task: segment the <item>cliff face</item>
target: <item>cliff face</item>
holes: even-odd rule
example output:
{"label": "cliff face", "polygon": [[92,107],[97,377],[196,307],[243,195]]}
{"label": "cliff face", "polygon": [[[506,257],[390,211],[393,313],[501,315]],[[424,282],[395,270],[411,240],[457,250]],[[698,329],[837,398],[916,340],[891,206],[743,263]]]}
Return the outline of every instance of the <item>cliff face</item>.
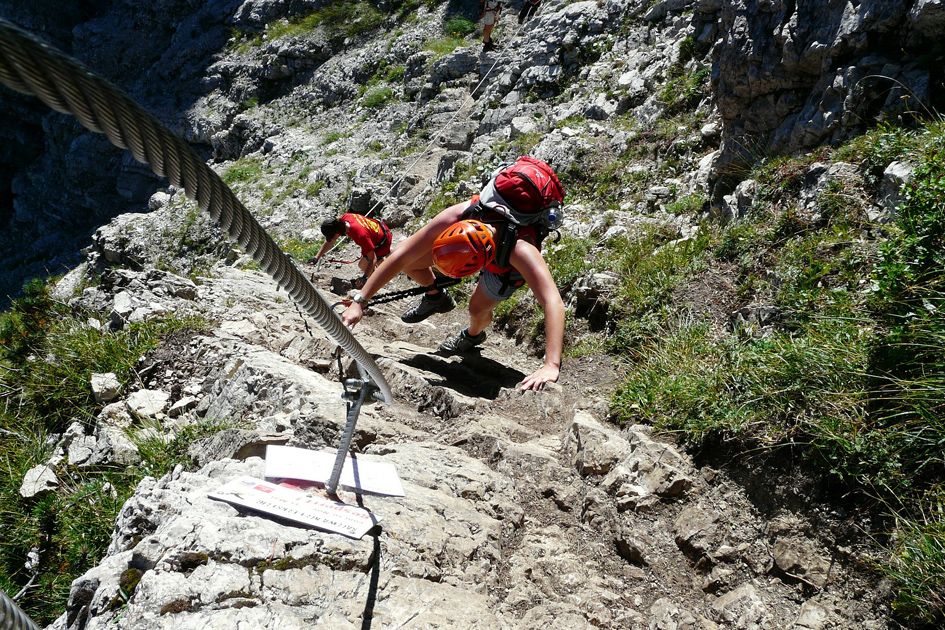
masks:
{"label": "cliff face", "polygon": [[789,153],[827,143],[835,144],[884,120],[894,121],[904,116],[926,117],[942,103],[942,45],[940,37],[945,20],[945,7],[941,2],[924,0],[910,1],[870,0],[859,2],[737,2],[718,2],[721,39],[715,47],[713,72],[717,104],[725,130],[721,161],[750,164],[768,154]]}
{"label": "cliff face", "polygon": [[[142,209],[161,183],[149,170],[113,147],[103,137],[84,131],[74,120],[37,107],[35,101],[6,92],[0,104],[4,122],[0,127],[0,137],[5,140],[0,151],[0,219],[3,223],[3,253],[0,257],[0,296],[16,295],[25,279],[63,273],[80,261],[78,250],[88,245],[91,232],[122,212]],[[225,43],[228,33],[225,21],[237,2],[166,2],[146,3],[93,0],[73,3],[7,2],[0,6],[0,16],[36,33],[66,51],[132,95],[150,111],[179,130],[179,117],[205,88],[201,86],[206,66]],[[19,246],[31,242],[30,249]]]}
{"label": "cliff face", "polygon": [[[56,287],[56,297],[81,313],[98,313],[95,326],[116,329],[170,314],[205,316],[210,330],[173,340],[143,359],[141,374],[90,422],[51,437],[57,471],[141,461],[134,445],[118,453],[116,433],[180,435],[199,422],[223,422],[230,428],[193,446],[190,467],[143,481],[122,509],[104,559],[75,580],[56,628],[307,627],[316,622],[336,627],[531,628],[767,628],[890,627],[886,584],[862,568],[877,561],[877,550],[852,531],[862,525],[831,509],[808,509],[806,479],[777,477],[743,484],[636,426],[617,428],[604,422],[619,367],[608,355],[575,358],[558,388],[539,396],[515,393],[514,384],[537,366],[531,349],[493,332],[482,355],[468,360],[440,357],[432,348],[465,325],[459,312],[411,328],[401,324],[396,307],[379,307],[357,332],[390,376],[398,403],[365,410],[355,441],[357,452],[396,464],[408,497],[360,499],[384,519],[382,532],[354,541],[242,512],[206,495],[237,475],[262,476],[265,444],[333,448],[344,412],[326,338],[306,326],[288,300],[174,190],[70,120],[4,91],[0,182],[7,291],[37,271],[75,268]],[[934,49],[942,2],[742,2],[735,0],[546,0],[540,13],[521,28],[508,10],[496,34],[499,50],[485,53],[475,35],[450,38],[447,18],[476,18],[471,2],[361,2],[333,3],[313,0],[102,0],[59,11],[43,4],[0,3],[0,14],[46,36],[127,91],[200,150],[277,240],[301,260],[319,240],[316,223],[345,209],[382,215],[402,239],[424,214],[470,197],[495,167],[526,151],[550,162],[570,186],[565,233],[598,245],[656,232],[665,244],[693,242],[713,209],[738,218],[753,201],[755,181],[729,193],[753,162],[774,154],[841,140],[884,116],[897,116],[939,99],[941,64],[916,58],[915,51]],[[619,274],[595,266],[590,248],[581,275],[560,281],[568,308],[592,330],[605,329]],[[707,286],[687,297],[685,317],[704,314],[712,331],[728,330],[731,311],[764,327],[771,311],[738,302],[728,269],[714,270]],[[799,177],[803,212],[816,215],[822,189],[860,177],[855,169],[812,165]],[[312,276],[320,288],[339,288],[355,273],[339,263]],[[30,259],[19,245],[28,238],[38,242]],[[136,401],[143,395],[161,402],[146,410]],[[880,214],[878,199],[862,203]]]}
{"label": "cliff face", "polygon": [[[711,48],[714,103],[722,122],[723,140],[710,182],[720,179],[714,202],[727,194],[750,165],[763,157],[840,141],[883,119],[923,112],[942,101],[939,31],[944,21],[942,4],[934,0],[858,2],[745,2],[714,0],[667,1],[657,2],[606,2],[601,35],[625,42],[612,28],[621,20],[636,19],[652,24],[665,23],[689,39],[700,56]],[[300,81],[308,83],[307,97],[335,105],[354,95],[347,77],[312,74],[345,45],[342,38],[308,39],[303,46],[283,41],[276,47],[265,45],[254,60],[225,51],[226,41],[233,32],[258,33],[267,23],[320,8],[325,2],[216,0],[212,2],[172,0],[148,4],[92,0],[71,4],[5,2],[0,15],[44,35],[114,82],[213,157],[229,159],[259,148],[274,128],[242,113],[246,103],[266,102],[293,92]],[[0,268],[0,295],[14,295],[25,278],[64,271],[77,262],[76,250],[86,245],[91,231],[122,211],[140,209],[160,184],[149,172],[64,118],[45,112],[31,101],[7,94],[3,99],[2,150],[0,154],[0,216],[8,242]],[[506,86],[486,82],[488,107],[478,107],[479,135],[534,107],[518,102],[511,108],[496,101],[509,86],[522,82],[533,86],[531,95],[554,95],[568,82],[568,75],[588,63],[567,39],[559,48],[525,48]],[[663,82],[670,57],[640,68],[640,81],[628,76],[590,77],[589,89],[597,78],[614,103],[598,111],[605,117],[631,109],[640,120],[649,121],[662,109],[650,93]],[[361,58],[362,66],[342,70],[359,85],[358,72],[372,71],[377,62],[397,63],[397,51],[375,51]],[[637,59],[660,47],[645,30],[627,53],[630,70]],[[34,241],[33,251],[25,255],[13,244]],[[454,59],[446,72],[460,77],[465,72]],[[433,88],[451,77],[433,75]],[[541,68],[555,68],[543,77]]]}

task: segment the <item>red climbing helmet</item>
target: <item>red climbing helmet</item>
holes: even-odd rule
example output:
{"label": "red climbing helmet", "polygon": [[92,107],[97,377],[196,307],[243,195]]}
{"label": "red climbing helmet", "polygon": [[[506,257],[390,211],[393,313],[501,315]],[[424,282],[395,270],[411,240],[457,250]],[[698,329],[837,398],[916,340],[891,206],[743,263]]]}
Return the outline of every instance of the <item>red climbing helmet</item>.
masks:
{"label": "red climbing helmet", "polygon": [[447,276],[458,278],[469,276],[479,271],[488,263],[492,261],[495,255],[495,243],[490,229],[482,222],[475,220],[463,220],[453,224],[446,229],[435,239],[432,250],[434,265]]}

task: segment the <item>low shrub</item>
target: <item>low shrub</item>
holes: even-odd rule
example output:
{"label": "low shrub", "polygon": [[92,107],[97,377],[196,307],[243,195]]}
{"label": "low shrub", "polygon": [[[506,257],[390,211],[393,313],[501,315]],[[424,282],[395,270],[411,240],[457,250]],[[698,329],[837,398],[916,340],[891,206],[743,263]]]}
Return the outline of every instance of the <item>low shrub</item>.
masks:
{"label": "low shrub", "polygon": [[222,180],[229,186],[257,182],[262,176],[263,172],[262,163],[258,158],[246,157],[237,160],[226,168],[221,176]]}
{"label": "low shrub", "polygon": [[452,37],[456,37],[463,38],[475,32],[477,27],[475,22],[464,17],[458,16],[454,16],[447,19],[444,25],[443,29],[446,34]]}
{"label": "low shrub", "polygon": [[394,92],[390,87],[385,86],[376,88],[367,92],[363,98],[362,103],[365,107],[373,109],[379,108],[391,101],[394,97]]}
{"label": "low shrub", "polygon": [[164,474],[172,458],[152,459],[145,453],[143,466],[130,468],[100,466],[76,469],[63,462],[53,465],[60,484],[56,491],[27,499],[19,495],[20,485],[27,470],[49,461],[53,444],[47,438],[77,420],[93,426],[102,405],[93,399],[90,381],[93,372],[114,372],[124,386],[136,379],[134,367],[140,357],[157,346],[162,338],[178,330],[205,330],[207,321],[196,318],[176,318],[130,324],[125,330],[111,331],[88,325],[90,313],[75,313],[52,300],[44,284],[34,281],[8,311],[0,315],[0,465],[0,528],[5,532],[0,542],[0,588],[14,594],[33,580],[19,604],[40,624],[50,623],[62,612],[72,581],[100,559],[108,545],[116,514],[143,474]]}

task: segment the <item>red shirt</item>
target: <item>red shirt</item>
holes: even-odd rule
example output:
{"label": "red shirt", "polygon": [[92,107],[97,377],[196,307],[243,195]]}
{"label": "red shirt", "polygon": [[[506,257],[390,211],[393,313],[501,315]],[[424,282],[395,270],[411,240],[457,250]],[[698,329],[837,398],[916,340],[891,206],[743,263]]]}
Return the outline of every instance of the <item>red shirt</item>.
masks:
{"label": "red shirt", "polygon": [[340,218],[347,226],[346,235],[360,247],[363,255],[373,251],[378,258],[390,254],[391,240],[390,230],[383,222],[354,213],[345,213]]}

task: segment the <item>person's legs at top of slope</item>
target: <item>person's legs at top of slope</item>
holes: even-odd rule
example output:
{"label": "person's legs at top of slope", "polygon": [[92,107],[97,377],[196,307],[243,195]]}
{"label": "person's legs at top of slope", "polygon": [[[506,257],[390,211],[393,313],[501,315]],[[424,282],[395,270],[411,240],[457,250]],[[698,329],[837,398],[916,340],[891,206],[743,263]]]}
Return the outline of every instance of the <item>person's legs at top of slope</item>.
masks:
{"label": "person's legs at top of slope", "polygon": [[541,0],[523,0],[523,4],[518,16],[518,23],[522,24],[534,15],[541,3]]}
{"label": "person's legs at top of slope", "polygon": [[483,50],[487,51],[494,48],[494,43],[491,38],[492,31],[497,23],[502,9],[502,2],[499,0],[483,0],[483,10],[482,14],[483,28]]}

